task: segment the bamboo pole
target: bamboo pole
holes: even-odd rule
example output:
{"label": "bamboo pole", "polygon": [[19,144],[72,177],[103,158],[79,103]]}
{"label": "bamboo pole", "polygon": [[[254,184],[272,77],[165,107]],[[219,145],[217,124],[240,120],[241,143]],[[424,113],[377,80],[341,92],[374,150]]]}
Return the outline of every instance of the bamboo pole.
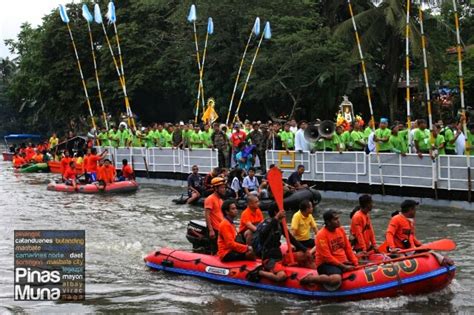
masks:
{"label": "bamboo pole", "polygon": [[411,142],[412,144],[411,133],[411,110],[410,105],[411,107],[410,92],[410,61],[409,52],[410,40],[409,42],[410,30],[409,24],[410,18],[410,14],[411,0],[406,0],[406,14],[405,37],[405,58],[406,80],[406,101],[407,113],[408,143],[409,153],[413,152],[412,151]]}
{"label": "bamboo pole", "polygon": [[[236,111],[233,118],[233,122],[234,124],[239,114],[239,112],[248,84],[249,79],[251,75],[260,47],[264,37],[268,39],[271,37],[270,28],[270,24],[271,23],[267,22],[261,36],[253,58],[243,87],[242,93],[240,97],[239,102],[237,106]],[[266,35],[267,33],[268,31],[268,35]]]}
{"label": "bamboo pole", "polygon": [[[367,74],[365,60],[361,46],[361,42],[354,16],[351,0],[347,0],[350,14],[353,26],[354,32],[359,54],[361,66],[362,74],[363,72],[364,81],[369,108],[371,117],[370,119],[372,132],[373,132],[375,137],[375,122],[372,102],[371,95],[370,87]],[[382,191],[382,194],[385,195],[385,191],[384,180],[382,170],[382,166],[379,151],[379,146],[378,142],[375,142],[376,148],[376,157],[378,165],[380,179]]]}
{"label": "bamboo pole", "polygon": [[257,17],[255,21],[254,25],[250,34],[241,59],[240,64],[237,75],[235,81],[231,98],[228,110],[226,121],[226,125],[230,124],[229,123],[230,116],[232,109],[232,107],[235,96],[236,91],[240,77],[247,51],[252,38],[252,34],[254,34],[254,32],[257,37],[260,30],[260,21],[258,17]]}
{"label": "bamboo pole", "polygon": [[456,31],[457,51],[458,66],[459,88],[461,101],[462,121],[463,130],[466,142],[465,143],[465,152],[467,167],[467,174],[468,196],[468,202],[471,202],[472,186],[471,180],[470,157],[470,150],[467,136],[466,113],[465,109],[464,88],[464,82],[462,64],[462,51],[460,34],[459,21],[459,16],[457,11],[457,7],[456,0],[453,0],[453,6],[455,22]]}

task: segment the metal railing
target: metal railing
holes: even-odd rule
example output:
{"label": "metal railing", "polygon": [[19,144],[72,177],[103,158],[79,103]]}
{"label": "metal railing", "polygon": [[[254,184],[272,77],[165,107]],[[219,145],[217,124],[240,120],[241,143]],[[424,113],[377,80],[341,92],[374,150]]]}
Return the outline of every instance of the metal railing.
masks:
{"label": "metal railing", "polygon": [[[362,183],[377,185],[381,184],[379,166],[375,152],[368,155],[363,152],[318,152],[312,153],[308,151],[301,152],[276,150],[266,150],[266,165],[276,164],[282,171],[285,179],[301,164],[305,166],[304,180],[325,182]],[[468,190],[466,156],[440,156],[434,161],[426,154],[421,159],[415,154],[402,155],[391,153],[380,153],[380,166],[384,184],[392,186],[405,187],[437,188],[451,190]],[[114,148],[108,147],[108,158],[113,160],[117,168],[121,167],[122,159],[127,159],[133,166],[135,170],[154,172],[164,172],[189,174],[193,165],[198,165],[201,173],[207,173],[218,165],[218,151],[211,149],[202,149],[144,148]],[[474,157],[471,157],[471,164],[474,165]],[[99,153],[106,148],[98,148]]]}

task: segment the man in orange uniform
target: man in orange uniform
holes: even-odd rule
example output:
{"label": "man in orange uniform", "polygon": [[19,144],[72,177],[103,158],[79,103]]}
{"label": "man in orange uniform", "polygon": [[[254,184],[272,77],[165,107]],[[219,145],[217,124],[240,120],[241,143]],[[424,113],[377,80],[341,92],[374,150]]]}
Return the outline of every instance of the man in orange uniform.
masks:
{"label": "man in orange uniform", "polygon": [[25,155],[22,153],[16,153],[13,158],[13,161],[12,161],[15,168],[21,168],[26,162],[22,155]]}
{"label": "man in orange uniform", "polygon": [[255,260],[255,255],[251,246],[242,244],[235,241],[235,239],[237,234],[233,219],[234,220],[238,213],[236,203],[236,201],[231,199],[223,202],[222,211],[224,218],[219,225],[218,240],[218,251],[217,253],[221,261],[226,262],[248,260]]}
{"label": "man in orange uniform", "polygon": [[264,219],[262,211],[259,208],[259,200],[257,196],[253,195],[249,195],[247,199],[247,208],[242,212],[240,220],[239,233],[245,238],[246,244],[250,245],[252,241],[252,237],[257,228],[257,225],[263,221]]}
{"label": "man in orange uniform", "polygon": [[389,252],[396,252],[401,249],[407,249],[421,246],[423,244],[415,237],[415,224],[414,220],[416,213],[416,207],[419,203],[413,200],[404,200],[401,205],[401,213],[393,216],[389,223],[386,234],[386,240]]}
{"label": "man in orange uniform", "polygon": [[204,206],[204,215],[208,230],[211,244],[211,253],[214,254],[217,252],[217,241],[219,226],[222,220],[224,219],[221,208],[223,203],[223,197],[225,196],[226,188],[226,180],[220,177],[216,177],[211,180],[211,185],[215,191],[205,199]]}
{"label": "man in orange uniform", "polygon": [[108,158],[104,160],[104,165],[100,167],[99,172],[100,183],[101,182],[107,184],[113,183],[115,181],[115,177],[116,173],[115,168],[112,164],[111,166],[111,162]]}
{"label": "man in orange uniform", "polygon": [[98,161],[102,159],[106,155],[108,151],[106,150],[99,155],[97,155],[97,149],[95,148],[89,148],[88,151],[87,158],[84,159],[84,161],[85,169],[88,175],[90,182],[94,182],[97,181],[97,170],[98,172],[97,165]]}
{"label": "man in orange uniform", "polygon": [[25,150],[25,160],[28,162],[30,162],[35,154],[35,150],[33,145],[30,143],[29,143]]}
{"label": "man in orange uniform", "polygon": [[63,175],[63,179],[66,185],[72,185],[74,189],[77,189],[76,182],[77,177],[76,176],[75,162],[73,161],[71,161],[66,169],[66,170]]}
{"label": "man in orange uniform", "polygon": [[339,213],[333,210],[328,210],[323,214],[324,224],[325,224],[324,228],[320,229],[316,237],[316,264],[318,272],[320,275],[324,274],[329,276],[326,283],[337,288],[341,283],[342,279],[342,273],[351,270],[358,265],[358,261],[352,250],[350,243],[343,228],[340,223],[339,218]]}
{"label": "man in orange uniform", "polygon": [[122,175],[118,178],[118,181],[123,181],[128,180],[128,181],[136,179],[135,178],[134,172],[132,168],[128,163],[128,161],[127,159],[123,159],[122,162],[122,167],[121,171]]}
{"label": "man in orange uniform", "polygon": [[43,163],[44,156],[43,155],[39,149],[37,149],[35,154],[33,155],[32,160],[36,163]]}
{"label": "man in orange uniform", "polygon": [[61,160],[60,163],[61,169],[61,173],[64,180],[64,175],[69,166],[69,165],[72,160],[72,159],[68,150],[65,150],[64,152],[64,156]]}
{"label": "man in orange uniform", "polygon": [[350,231],[353,238],[353,244],[355,252],[360,252],[363,256],[367,255],[369,251],[374,251],[377,247],[376,243],[375,236],[369,213],[372,209],[373,205],[372,199],[370,195],[363,195],[359,197],[359,204],[360,208],[355,212],[351,218],[351,226]]}

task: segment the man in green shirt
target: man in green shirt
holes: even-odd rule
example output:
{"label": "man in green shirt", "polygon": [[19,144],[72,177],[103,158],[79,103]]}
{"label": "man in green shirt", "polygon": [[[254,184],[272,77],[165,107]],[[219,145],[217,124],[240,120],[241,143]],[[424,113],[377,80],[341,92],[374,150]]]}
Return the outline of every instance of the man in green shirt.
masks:
{"label": "man in green shirt", "polygon": [[465,149],[465,154],[470,156],[474,155],[474,123],[470,123],[472,124],[469,124],[467,134],[467,145]]}
{"label": "man in green shirt", "polygon": [[445,141],[444,136],[440,134],[441,130],[441,127],[437,126],[435,126],[432,132],[432,138],[433,136],[432,143],[432,147],[430,151],[430,155],[432,159],[434,159],[436,155],[434,151],[437,151],[437,155],[445,155]]}
{"label": "man in green shirt", "polygon": [[354,129],[351,133],[352,145],[352,151],[364,151],[366,144],[365,140],[364,139],[364,135],[361,129],[359,124],[356,120],[356,122],[354,122]]}
{"label": "man in green shirt", "polygon": [[195,149],[198,148],[202,148],[202,142],[200,134],[200,128],[197,124],[194,128],[194,133],[193,131],[190,135],[190,144],[191,148]]}
{"label": "man in green shirt", "polygon": [[381,118],[379,126],[379,128],[375,130],[374,138],[374,142],[378,145],[378,152],[390,152],[391,150],[391,146],[389,141],[391,134],[391,130],[387,128],[388,124],[388,119],[386,118]]}
{"label": "man in green shirt", "polygon": [[405,156],[408,150],[407,147],[407,137],[408,131],[407,129],[403,130],[398,130],[400,129],[400,125],[396,125],[392,127],[392,132],[390,137],[389,140],[390,147],[392,152],[400,154],[403,156]]}
{"label": "man in green shirt", "polygon": [[453,129],[454,124],[452,120],[448,120],[447,122],[446,120],[446,125],[443,129],[442,127],[440,134],[444,136],[446,145],[445,146],[445,150],[446,154],[451,155],[456,155],[455,148],[455,137]]}
{"label": "man in green shirt", "polygon": [[109,143],[111,147],[117,148],[119,143],[119,139],[117,134],[118,132],[117,127],[115,126],[113,126],[112,129],[109,130],[108,135]]}
{"label": "man in green shirt", "polygon": [[415,130],[414,135],[414,142],[417,154],[421,159],[423,155],[423,153],[429,153],[431,147],[430,138],[430,131],[425,127],[427,127],[426,122],[424,119],[420,119],[416,121],[418,126],[417,130]]}
{"label": "man in green shirt", "polygon": [[172,124],[169,124],[163,129],[162,134],[163,143],[163,147],[170,148],[172,147],[172,138],[173,128],[174,128]]}
{"label": "man in green shirt", "polygon": [[283,148],[284,149],[288,151],[290,150],[294,150],[294,133],[290,131],[290,125],[289,123],[285,123],[284,127],[284,131],[281,131],[280,134],[280,138],[282,142]]}
{"label": "man in green shirt", "polygon": [[123,121],[119,126],[119,130],[117,131],[116,136],[118,139],[118,143],[119,147],[129,147],[131,139],[131,135],[129,130],[127,128],[126,130],[126,125]]}
{"label": "man in green shirt", "polygon": [[139,129],[135,130],[136,129],[132,129],[130,130],[131,136],[131,143],[132,147],[142,147],[142,134],[140,130]]}
{"label": "man in green shirt", "polygon": [[338,151],[339,153],[343,153],[341,152],[345,151],[345,144],[342,138],[343,133],[343,129],[342,126],[337,126],[336,129],[335,133],[333,135],[333,144],[335,148],[335,151]]}
{"label": "man in green shirt", "polygon": [[163,133],[163,125],[161,124],[157,124],[153,134],[154,136],[154,141],[157,147],[164,147],[165,143],[165,141]]}
{"label": "man in green shirt", "polygon": [[108,133],[105,127],[103,127],[98,135],[98,140],[99,138],[100,144],[103,148],[104,147],[110,146],[109,137],[108,138]]}
{"label": "man in green shirt", "polygon": [[204,148],[212,148],[212,139],[211,141],[212,130],[210,130],[210,126],[207,124],[205,125],[204,126],[204,130],[200,132],[200,135],[203,149]]}
{"label": "man in green shirt", "polygon": [[[340,137],[343,144],[344,144],[346,152],[347,151],[352,151],[352,146],[353,144],[351,136],[352,128],[353,128],[352,125],[349,125],[349,129],[343,132]],[[342,130],[342,126],[340,126],[341,128]]]}
{"label": "man in green shirt", "polygon": [[154,131],[150,128],[146,128],[143,134],[143,137],[145,141],[146,147],[146,148],[150,148],[155,146],[155,140]]}

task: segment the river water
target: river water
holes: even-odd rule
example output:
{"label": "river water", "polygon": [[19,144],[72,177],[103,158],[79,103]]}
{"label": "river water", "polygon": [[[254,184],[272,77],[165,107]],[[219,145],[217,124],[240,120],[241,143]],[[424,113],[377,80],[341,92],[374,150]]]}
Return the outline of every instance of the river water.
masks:
{"label": "river water", "polygon": [[[161,245],[183,249],[191,248],[185,237],[186,224],[190,219],[201,218],[203,210],[185,205],[175,205],[170,201],[184,189],[177,187],[155,186],[143,186],[136,194],[123,196],[110,196],[71,194],[46,191],[46,185],[56,175],[48,174],[15,174],[8,163],[0,162],[0,313],[18,312],[57,313],[86,313],[119,311],[125,313],[147,312],[160,313],[278,313],[295,314],[317,312],[450,312],[474,312],[474,260],[473,256],[474,230],[473,213],[460,209],[435,208],[422,206],[417,213],[417,237],[424,242],[448,237],[456,241],[458,249],[450,254],[458,266],[456,278],[450,286],[444,291],[425,296],[388,298],[357,302],[335,303],[312,301],[293,296],[210,282],[196,278],[148,270],[142,259],[148,252]],[[13,301],[13,233],[14,229],[86,229],[86,301],[79,303],[29,302]],[[398,205],[376,204],[371,216],[379,241],[391,214]],[[346,227],[349,223],[348,215],[355,202],[323,199],[319,212],[331,208],[343,211],[342,222]],[[321,224],[321,216],[316,219]]]}

